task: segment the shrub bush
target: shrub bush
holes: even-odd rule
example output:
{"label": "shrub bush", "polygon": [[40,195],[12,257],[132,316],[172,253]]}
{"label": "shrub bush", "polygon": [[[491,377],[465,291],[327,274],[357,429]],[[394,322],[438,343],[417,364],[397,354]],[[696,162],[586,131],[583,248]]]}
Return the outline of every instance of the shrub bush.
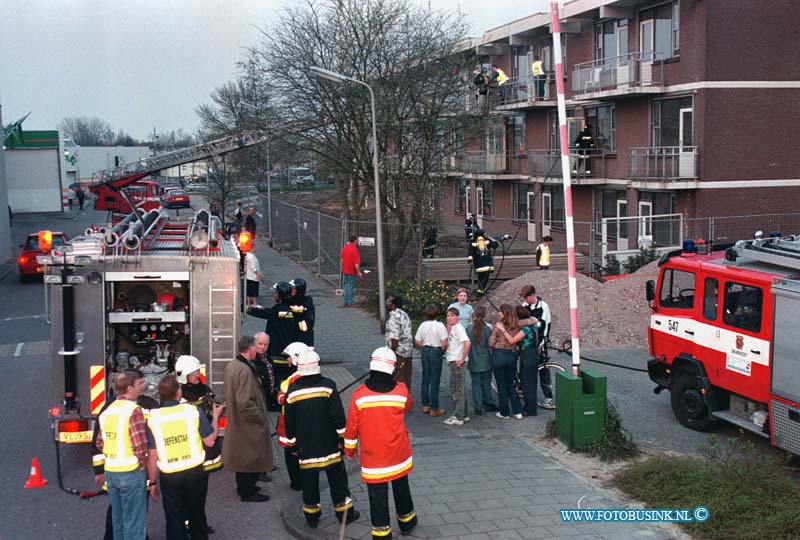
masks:
{"label": "shrub bush", "polygon": [[[423,311],[426,305],[433,303],[439,308],[439,320],[443,322],[447,307],[455,300],[455,288],[448,286],[445,282],[436,280],[425,280],[419,283],[414,280],[403,279],[386,282],[385,289],[387,298],[394,295],[400,295],[404,301],[404,309],[409,315],[415,327],[423,320]],[[378,296],[377,289],[371,296],[370,308],[377,310]]]}

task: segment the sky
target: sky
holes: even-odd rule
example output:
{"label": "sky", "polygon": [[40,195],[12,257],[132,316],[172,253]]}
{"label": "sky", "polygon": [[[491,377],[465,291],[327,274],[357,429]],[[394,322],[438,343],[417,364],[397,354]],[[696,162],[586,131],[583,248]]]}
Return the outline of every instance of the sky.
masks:
{"label": "sky", "polygon": [[[287,0],[4,0],[0,4],[0,102],[4,124],[14,121],[29,112],[33,112],[23,125],[25,129],[54,129],[59,120],[67,116],[96,116],[110,123],[114,131],[123,130],[137,139],[146,140],[154,131],[165,132],[180,129],[193,133],[199,124],[194,108],[210,101],[211,90],[236,77],[236,62],[244,57],[244,49],[259,43],[260,29],[274,20]],[[549,0],[411,0],[421,5],[429,4],[436,10],[464,12],[475,38],[489,29],[549,8]]]}

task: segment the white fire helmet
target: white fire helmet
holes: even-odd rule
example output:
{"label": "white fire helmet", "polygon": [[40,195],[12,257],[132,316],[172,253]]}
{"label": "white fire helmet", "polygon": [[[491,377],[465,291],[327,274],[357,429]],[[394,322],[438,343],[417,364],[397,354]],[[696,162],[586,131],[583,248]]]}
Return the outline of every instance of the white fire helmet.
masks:
{"label": "white fire helmet", "polygon": [[372,353],[370,364],[370,371],[376,371],[388,374],[393,374],[395,370],[396,358],[394,351],[387,347],[380,347]]}
{"label": "white fire helmet", "polygon": [[187,376],[192,373],[199,372],[201,368],[199,360],[195,357],[187,355],[182,355],[177,360],[175,364],[175,370],[178,382],[181,384],[187,384],[188,381]]}
{"label": "white fire helmet", "polygon": [[301,354],[305,354],[309,349],[307,345],[301,342],[293,342],[286,346],[282,353],[288,355],[289,365],[298,365],[297,363],[298,359]]}
{"label": "white fire helmet", "polygon": [[314,350],[307,350],[303,353],[301,353],[297,359],[297,369],[301,376],[306,376],[320,374],[320,357]]}

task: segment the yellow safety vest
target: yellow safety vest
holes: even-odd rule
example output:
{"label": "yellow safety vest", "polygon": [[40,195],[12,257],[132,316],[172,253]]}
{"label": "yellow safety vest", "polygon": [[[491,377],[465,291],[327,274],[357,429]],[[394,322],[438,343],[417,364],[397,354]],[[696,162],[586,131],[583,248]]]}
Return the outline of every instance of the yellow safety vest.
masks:
{"label": "yellow safety vest", "polygon": [[501,86],[505,84],[509,79],[508,77],[502,69],[497,69],[497,78],[496,78],[498,86]]}
{"label": "yellow safety vest", "polygon": [[105,457],[105,470],[111,472],[129,472],[135,470],[139,467],[139,460],[134,454],[129,434],[130,419],[132,414],[139,406],[133,401],[118,398],[100,415],[99,420],[103,441],[103,453]]}
{"label": "yellow safety vest", "polygon": [[542,244],[538,244],[540,245],[536,248],[541,250],[541,255],[539,259],[539,266],[550,266],[550,253],[549,246]]}
{"label": "yellow safety vest", "polygon": [[540,76],[544,74],[543,66],[543,62],[541,60],[537,61],[534,61],[532,66],[533,68],[533,75],[536,76]]}
{"label": "yellow safety vest", "polygon": [[158,458],[157,462],[159,470],[164,473],[173,473],[187,470],[202,465],[205,460],[205,452],[199,430],[199,412],[196,406],[185,404],[179,404],[169,407],[164,407],[151,411],[148,425],[153,433]]}

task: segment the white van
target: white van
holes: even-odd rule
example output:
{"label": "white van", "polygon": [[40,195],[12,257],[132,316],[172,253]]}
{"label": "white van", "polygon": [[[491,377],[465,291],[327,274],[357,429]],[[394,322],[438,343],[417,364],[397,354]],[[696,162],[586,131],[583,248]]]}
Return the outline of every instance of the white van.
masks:
{"label": "white van", "polygon": [[312,170],[305,167],[291,167],[288,171],[288,181],[290,186],[308,186],[313,185],[316,181]]}

